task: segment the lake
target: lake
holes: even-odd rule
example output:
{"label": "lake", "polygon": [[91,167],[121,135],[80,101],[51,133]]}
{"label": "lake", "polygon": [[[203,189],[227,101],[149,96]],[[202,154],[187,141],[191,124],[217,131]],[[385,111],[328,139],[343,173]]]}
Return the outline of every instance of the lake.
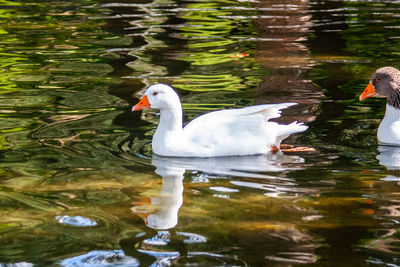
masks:
{"label": "lake", "polygon": [[[350,266],[400,266],[400,147],[378,146],[375,133],[385,111],[385,98],[371,98],[361,102],[358,98],[375,69],[388,65],[400,68],[400,0],[324,0],[196,0],[179,1],[169,0],[111,2],[107,0],[27,1],[0,1],[0,266]],[[240,157],[198,158],[166,158],[152,154],[150,142],[159,120],[158,110],[131,112],[132,105],[136,104],[147,87],[158,82],[170,84],[179,94],[183,103],[184,123],[209,111],[269,103],[298,102],[296,106],[284,110],[277,122],[286,123],[297,120],[309,126],[308,131],[290,136],[284,143],[315,148],[314,152],[281,153]]]}

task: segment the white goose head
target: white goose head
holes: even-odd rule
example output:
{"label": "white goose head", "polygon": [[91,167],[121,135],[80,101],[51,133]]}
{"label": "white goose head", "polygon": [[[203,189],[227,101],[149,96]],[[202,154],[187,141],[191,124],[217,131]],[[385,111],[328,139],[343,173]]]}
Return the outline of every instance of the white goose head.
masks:
{"label": "white goose head", "polygon": [[132,111],[141,110],[151,108],[163,110],[174,109],[181,106],[179,97],[175,91],[168,85],[159,83],[151,86],[147,89],[142,99],[132,109]]}

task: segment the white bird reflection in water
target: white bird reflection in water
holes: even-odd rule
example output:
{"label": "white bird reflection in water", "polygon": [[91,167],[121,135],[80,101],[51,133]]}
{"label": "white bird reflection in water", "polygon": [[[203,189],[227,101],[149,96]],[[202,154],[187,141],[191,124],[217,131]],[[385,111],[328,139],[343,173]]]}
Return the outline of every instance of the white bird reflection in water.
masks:
{"label": "white bird reflection in water", "polygon": [[[273,154],[246,156],[205,158],[183,158],[163,157],[154,155],[152,159],[152,163],[156,168],[155,173],[162,177],[162,188],[159,196],[143,199],[131,209],[134,213],[144,218],[146,225],[150,228],[157,230],[165,230],[173,228],[178,224],[178,213],[183,201],[183,185],[184,173],[187,171],[193,171],[200,172],[207,175],[208,177],[217,176],[221,178],[239,177],[256,178],[281,181],[279,186],[270,185],[266,187],[259,183],[259,188],[265,190],[265,188],[276,192],[278,188],[285,190],[284,185],[282,188],[282,183],[292,186],[295,185],[294,180],[265,174],[269,172],[280,172],[300,169],[300,164],[304,162],[304,159],[298,156],[292,156],[281,153]],[[237,181],[232,181],[232,185],[247,186]],[[249,187],[254,188],[257,183],[251,183]],[[237,192],[240,190],[232,189],[231,192]],[[212,191],[216,188],[210,188]]]}
{"label": "white bird reflection in water", "polygon": [[270,172],[280,172],[288,170],[295,170],[301,168],[299,164],[304,163],[304,159],[298,156],[292,156],[281,153],[246,156],[214,157],[212,158],[183,158],[163,157],[155,155],[153,157],[152,164],[157,168],[156,173],[163,177],[174,169],[180,169],[184,172],[185,170],[198,171],[209,174],[219,175],[232,177],[232,176],[256,178],[274,178],[276,177],[263,174],[261,173]]}
{"label": "white bird reflection in water", "polygon": [[[138,258],[149,257],[148,261],[156,266],[181,260],[191,262],[199,261],[212,263],[220,262],[216,265],[231,264],[240,266],[247,265],[238,257],[220,255],[204,252],[190,252],[190,247],[194,244],[204,243],[208,241],[206,237],[199,234],[174,231],[175,227],[178,223],[178,214],[183,202],[183,180],[186,172],[190,171],[192,182],[201,174],[209,179],[228,179],[233,188],[214,186],[209,187],[210,191],[214,191],[220,194],[236,194],[244,188],[257,188],[262,191],[269,190],[276,192],[290,192],[295,188],[297,193],[300,191],[295,180],[285,177],[285,171],[300,170],[305,160],[298,156],[286,155],[282,153],[272,154],[247,156],[204,158],[175,158],[153,155],[152,163],[156,168],[155,173],[162,177],[162,184],[159,196],[143,198],[131,208],[134,213],[144,218],[147,230],[133,237],[121,241],[120,245],[128,255]],[[246,178],[249,183],[240,183],[240,177]],[[273,173],[280,173],[276,177]],[[151,261],[155,258],[155,262]]]}
{"label": "white bird reflection in water", "polygon": [[[185,169],[181,168],[163,166],[161,165],[154,171],[162,177],[162,188],[159,196],[141,200],[137,206],[132,207],[132,211],[136,214],[144,218],[146,226],[158,230],[164,230],[172,228],[177,225],[178,217],[178,213],[183,201],[183,181]],[[153,163],[154,165],[154,158]]]}
{"label": "white bird reflection in water", "polygon": [[389,172],[388,176],[380,180],[387,181],[400,181],[400,147],[396,146],[378,146],[378,149],[379,153],[376,158],[379,162],[379,164],[385,167]]}

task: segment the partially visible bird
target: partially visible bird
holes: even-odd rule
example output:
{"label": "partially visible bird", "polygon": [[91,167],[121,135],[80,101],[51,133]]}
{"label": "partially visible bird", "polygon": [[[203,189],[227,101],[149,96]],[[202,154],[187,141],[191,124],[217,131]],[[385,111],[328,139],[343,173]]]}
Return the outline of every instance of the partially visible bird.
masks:
{"label": "partially visible bird", "polygon": [[368,85],[359,97],[360,101],[375,95],[378,94],[386,97],[387,99],[386,110],[385,115],[379,126],[377,134],[378,142],[381,144],[400,146],[400,71],[393,67],[383,67],[376,70],[371,77]]}

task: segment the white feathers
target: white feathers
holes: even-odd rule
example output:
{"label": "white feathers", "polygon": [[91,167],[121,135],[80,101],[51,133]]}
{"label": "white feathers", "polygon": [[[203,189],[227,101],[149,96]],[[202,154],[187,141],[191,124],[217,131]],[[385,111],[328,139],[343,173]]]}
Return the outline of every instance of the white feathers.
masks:
{"label": "white feathers", "polygon": [[386,110],[384,118],[380,124],[378,130],[377,135],[379,143],[383,144],[400,146],[400,110],[388,104],[386,106]]}
{"label": "white feathers", "polygon": [[268,122],[269,119],[280,117],[282,109],[295,105],[297,103],[288,103],[259,105],[236,109],[220,110],[203,115],[190,122],[186,127],[182,129],[182,111],[179,98],[172,88],[163,84],[158,84],[148,88],[145,94],[151,106],[160,109],[160,123],[153,137],[152,147],[154,152],[159,155],[166,156],[189,157],[204,157],[261,154],[268,153],[273,146],[278,147],[283,139],[294,133],[305,131],[308,127],[300,123],[294,122],[288,125],[283,125],[272,122]]}

